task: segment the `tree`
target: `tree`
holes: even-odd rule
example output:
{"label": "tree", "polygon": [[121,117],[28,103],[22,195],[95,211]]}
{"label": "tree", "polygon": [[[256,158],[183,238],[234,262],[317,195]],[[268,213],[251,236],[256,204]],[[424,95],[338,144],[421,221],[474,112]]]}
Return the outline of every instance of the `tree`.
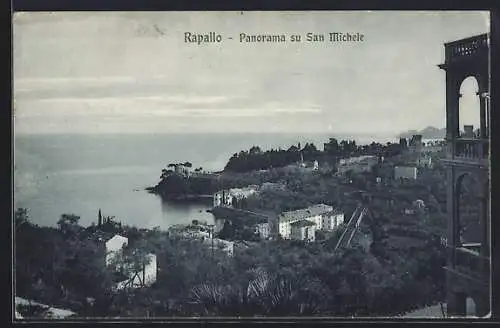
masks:
{"label": "tree", "polygon": [[128,282],[130,284],[139,282],[140,286],[138,287],[145,287],[145,282],[142,278],[142,273],[150,262],[151,258],[147,255],[155,251],[151,244],[142,239],[136,241],[133,247],[126,247],[123,252],[114,257],[109,267],[117,268],[121,276],[128,278]]}
{"label": "tree", "polygon": [[103,222],[102,221],[102,216],[101,209],[99,209],[98,214],[98,227],[102,227],[101,226]]}
{"label": "tree", "polygon": [[111,233],[122,233],[123,229],[121,224],[122,223],[115,220],[115,216],[104,216],[103,219],[103,223],[100,229],[103,231]]}
{"label": "tree", "polygon": [[170,169],[162,169],[162,173],[160,177],[160,180],[164,180],[165,179],[170,175],[174,173],[174,171]]}
{"label": "tree", "polygon": [[168,197],[177,197],[185,195],[189,193],[189,186],[187,180],[182,177],[174,174],[166,177],[160,184],[161,188],[160,190],[163,196]]}
{"label": "tree", "polygon": [[262,153],[262,149],[261,151],[260,147],[256,146],[252,146],[249,151],[250,156],[251,155],[258,154]]}
{"label": "tree", "polygon": [[29,212],[27,208],[17,208],[14,214],[14,219],[16,231],[23,225],[26,224],[30,224],[29,217]]}
{"label": "tree", "polygon": [[275,316],[298,315],[313,315],[321,313],[325,310],[329,296],[328,289],[320,280],[312,278],[295,279],[275,274],[271,274],[260,268],[248,270],[238,284],[228,285],[203,284],[192,288],[191,298],[199,314],[214,316],[253,316],[258,315]]}
{"label": "tree", "polygon": [[80,217],[76,215],[72,214],[62,214],[60,218],[57,222],[57,224],[61,232],[66,236],[73,234],[79,231],[82,228],[78,225],[80,218]]}

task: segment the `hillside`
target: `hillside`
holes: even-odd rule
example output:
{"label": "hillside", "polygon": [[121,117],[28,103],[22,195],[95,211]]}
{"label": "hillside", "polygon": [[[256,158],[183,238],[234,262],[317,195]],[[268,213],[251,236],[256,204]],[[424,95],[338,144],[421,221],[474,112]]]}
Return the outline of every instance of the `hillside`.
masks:
{"label": "hillside", "polygon": [[422,135],[423,140],[424,139],[437,139],[444,138],[446,133],[446,129],[444,128],[438,128],[429,126],[419,131],[417,130],[410,130],[406,132],[400,134],[401,139],[402,138],[411,138],[413,135],[418,134]]}

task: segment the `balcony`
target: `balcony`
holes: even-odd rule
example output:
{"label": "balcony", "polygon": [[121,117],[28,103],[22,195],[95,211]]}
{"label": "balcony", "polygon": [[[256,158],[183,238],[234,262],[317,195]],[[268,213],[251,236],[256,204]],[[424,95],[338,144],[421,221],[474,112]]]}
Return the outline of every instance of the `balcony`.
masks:
{"label": "balcony", "polygon": [[485,286],[489,285],[490,273],[490,258],[480,254],[478,250],[478,245],[464,245],[454,248],[455,258],[455,263],[451,264],[451,263],[446,267],[447,271],[451,272],[459,276],[463,277]]}
{"label": "balcony", "polygon": [[488,51],[488,39],[487,34],[481,35],[456,41],[445,44],[445,48],[446,64],[454,63],[463,59],[473,57]]}
{"label": "balcony", "polygon": [[454,158],[475,160],[482,159],[489,159],[489,140],[485,139],[467,138],[458,138],[454,140]]}
{"label": "balcony", "polygon": [[489,166],[489,156],[490,152],[489,145],[489,140],[487,139],[471,138],[461,137],[451,140],[448,144],[448,155],[444,162],[450,162],[468,164],[478,164],[482,166]]}

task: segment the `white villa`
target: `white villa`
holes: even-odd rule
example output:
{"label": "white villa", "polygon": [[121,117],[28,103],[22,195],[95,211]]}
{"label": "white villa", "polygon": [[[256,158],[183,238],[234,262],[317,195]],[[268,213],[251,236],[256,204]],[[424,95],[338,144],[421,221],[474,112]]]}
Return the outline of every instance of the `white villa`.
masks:
{"label": "white villa", "polygon": [[262,239],[266,239],[269,238],[270,234],[270,226],[269,222],[264,222],[256,225],[256,231]]}
{"label": "white villa", "polygon": [[394,176],[395,180],[404,179],[408,179],[413,180],[417,179],[417,174],[418,172],[417,167],[413,166],[395,166],[394,169]]}
{"label": "white villa", "polygon": [[[116,291],[127,287],[132,288],[136,288],[149,286],[156,281],[157,269],[157,260],[155,254],[150,253],[145,256],[144,263],[141,270],[131,273],[130,277],[122,281],[118,282],[115,286]],[[117,234],[105,242],[106,254],[105,260],[107,266],[111,265],[113,261],[123,254],[123,250],[128,244],[128,238],[127,238]],[[118,262],[117,267],[121,265]]]}
{"label": "white villa", "polygon": [[290,238],[292,239],[306,241],[315,241],[316,224],[308,220],[300,220],[290,224],[291,227],[290,232]]}
{"label": "white villa", "polygon": [[194,225],[190,225],[181,224],[172,226],[167,230],[173,235],[176,235],[185,238],[194,239],[198,239],[211,238],[211,229],[209,226],[202,224]]}
{"label": "white villa", "polygon": [[425,152],[421,152],[416,160],[416,164],[419,168],[420,167],[432,168],[433,164],[432,158],[430,154]]}
{"label": "white villa", "polygon": [[331,206],[323,204],[318,204],[313,206],[303,209],[281,213],[278,217],[279,225],[279,233],[282,237],[287,239],[290,238],[292,232],[292,228],[291,224],[298,221],[305,220],[309,221],[315,224],[315,229],[332,230],[344,222],[344,216],[343,212],[336,210]]}
{"label": "white villa", "polygon": [[336,209],[326,215],[322,215],[322,229],[325,230],[331,231],[335,229],[340,225],[344,223],[344,212],[341,211],[337,209]]}
{"label": "white villa", "polygon": [[136,272],[132,274],[130,278],[120,282],[116,285],[116,289],[131,288],[135,288],[148,287],[152,285],[156,281],[157,277],[157,255],[150,253],[146,255],[145,262],[143,265],[142,270]]}
{"label": "white villa", "polygon": [[113,260],[117,255],[121,253],[124,247],[128,245],[128,238],[121,236],[117,234],[110,239],[106,241],[105,245],[106,249],[106,265],[110,265]]}
{"label": "white villa", "polygon": [[234,188],[227,190],[221,190],[214,194],[213,203],[214,207],[222,206],[233,207],[233,199],[238,201],[257,193],[259,189],[259,187],[255,185],[251,185],[244,188]]}
{"label": "white villa", "polygon": [[357,173],[362,172],[371,172],[372,166],[378,163],[378,159],[376,156],[368,155],[353,157],[339,160],[339,164],[337,169],[338,174],[342,175],[349,171],[353,171]]}

